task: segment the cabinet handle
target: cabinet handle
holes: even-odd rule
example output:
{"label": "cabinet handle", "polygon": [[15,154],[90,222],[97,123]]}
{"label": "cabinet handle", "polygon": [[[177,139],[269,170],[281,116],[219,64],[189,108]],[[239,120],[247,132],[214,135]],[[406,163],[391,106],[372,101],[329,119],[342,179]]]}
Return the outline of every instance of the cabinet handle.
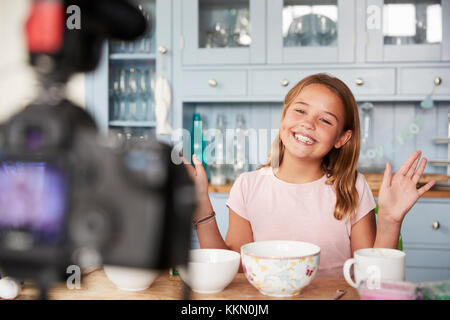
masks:
{"label": "cabinet handle", "polygon": [[280,80],[282,81],[280,82],[283,87],[285,87],[289,85],[289,80],[285,79],[282,79],[284,80]]}
{"label": "cabinet handle", "polygon": [[442,82],[442,78],[440,77],[436,77],[434,80],[434,84],[437,86],[439,86]]}
{"label": "cabinet handle", "polygon": [[161,54],[166,54],[167,53],[167,49],[165,47],[161,46],[160,47],[159,45],[158,50]]}
{"label": "cabinet handle", "polygon": [[434,221],[432,224],[432,228],[435,230],[438,230],[440,227],[440,225],[438,221]]}
{"label": "cabinet handle", "polygon": [[217,85],[217,81],[214,79],[210,79],[209,81],[208,79],[208,84],[212,87],[216,87]]}
{"label": "cabinet handle", "polygon": [[362,86],[364,84],[364,80],[361,78],[357,78],[355,82],[357,84],[355,85]]}

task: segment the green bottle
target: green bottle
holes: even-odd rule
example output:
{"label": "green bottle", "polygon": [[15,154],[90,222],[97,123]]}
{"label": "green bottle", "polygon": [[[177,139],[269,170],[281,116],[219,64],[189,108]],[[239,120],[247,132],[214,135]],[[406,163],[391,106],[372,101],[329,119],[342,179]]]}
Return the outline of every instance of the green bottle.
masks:
{"label": "green bottle", "polygon": [[[398,246],[398,250],[403,251],[403,245],[402,236],[400,233],[399,237]],[[378,204],[375,209],[375,214],[379,213],[378,212]]]}
{"label": "green bottle", "polygon": [[192,149],[193,147],[192,153],[196,155],[199,160],[203,162],[203,132],[201,115],[197,113],[195,113],[193,117],[193,138]]}
{"label": "green bottle", "polygon": [[203,138],[203,122],[199,113],[195,113],[193,117],[193,123],[192,146],[192,154],[195,154],[200,161],[201,161],[204,168],[207,173],[209,180],[209,171],[207,167],[205,159],[203,155],[203,152],[205,148],[205,142]]}

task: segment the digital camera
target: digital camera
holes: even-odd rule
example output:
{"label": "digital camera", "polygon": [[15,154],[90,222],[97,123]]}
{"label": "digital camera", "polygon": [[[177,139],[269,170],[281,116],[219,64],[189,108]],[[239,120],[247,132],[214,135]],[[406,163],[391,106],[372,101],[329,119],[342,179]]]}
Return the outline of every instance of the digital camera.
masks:
{"label": "digital camera", "polygon": [[88,113],[64,99],[60,104],[55,106],[32,104],[0,127],[0,269],[14,277],[40,279],[45,276],[49,282],[64,278],[67,266],[73,264],[84,266],[95,264],[119,265],[140,268],[160,269],[186,263],[190,242],[192,214],[196,207],[194,186],[183,165],[175,165],[171,159],[171,147],[154,140],[132,140],[125,142],[113,137],[98,134],[94,122]]}

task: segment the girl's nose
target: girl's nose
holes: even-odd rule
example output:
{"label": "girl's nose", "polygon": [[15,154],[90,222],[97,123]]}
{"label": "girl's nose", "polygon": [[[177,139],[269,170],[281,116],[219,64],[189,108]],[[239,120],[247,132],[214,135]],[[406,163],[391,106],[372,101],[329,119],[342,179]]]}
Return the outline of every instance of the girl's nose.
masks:
{"label": "girl's nose", "polygon": [[304,119],[304,120],[301,124],[302,127],[306,129],[313,130],[315,129],[314,125],[314,121],[313,123],[312,119],[306,118],[308,119]]}

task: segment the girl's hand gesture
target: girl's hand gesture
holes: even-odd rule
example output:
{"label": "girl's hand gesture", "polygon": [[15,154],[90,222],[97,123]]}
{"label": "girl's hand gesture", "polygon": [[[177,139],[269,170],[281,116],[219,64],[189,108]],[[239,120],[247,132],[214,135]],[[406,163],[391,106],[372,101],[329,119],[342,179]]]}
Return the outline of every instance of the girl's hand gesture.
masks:
{"label": "girl's hand gesture", "polygon": [[435,179],[418,189],[416,186],[424,171],[427,161],[426,157],[422,159],[416,171],[416,168],[421,156],[421,151],[414,151],[400,168],[392,177],[392,168],[391,163],[387,162],[381,187],[380,187],[378,200],[379,212],[379,216],[398,224],[401,224],[406,214],[420,197],[434,185]]}
{"label": "girl's hand gesture", "polygon": [[212,210],[212,205],[211,205],[208,193],[208,180],[206,172],[201,162],[194,153],[192,158],[194,165],[193,165],[183,157],[182,158],[184,164],[187,170],[189,175],[195,184],[195,188],[197,197],[197,203],[198,209],[196,214],[197,218],[201,218],[202,216],[210,214]]}

